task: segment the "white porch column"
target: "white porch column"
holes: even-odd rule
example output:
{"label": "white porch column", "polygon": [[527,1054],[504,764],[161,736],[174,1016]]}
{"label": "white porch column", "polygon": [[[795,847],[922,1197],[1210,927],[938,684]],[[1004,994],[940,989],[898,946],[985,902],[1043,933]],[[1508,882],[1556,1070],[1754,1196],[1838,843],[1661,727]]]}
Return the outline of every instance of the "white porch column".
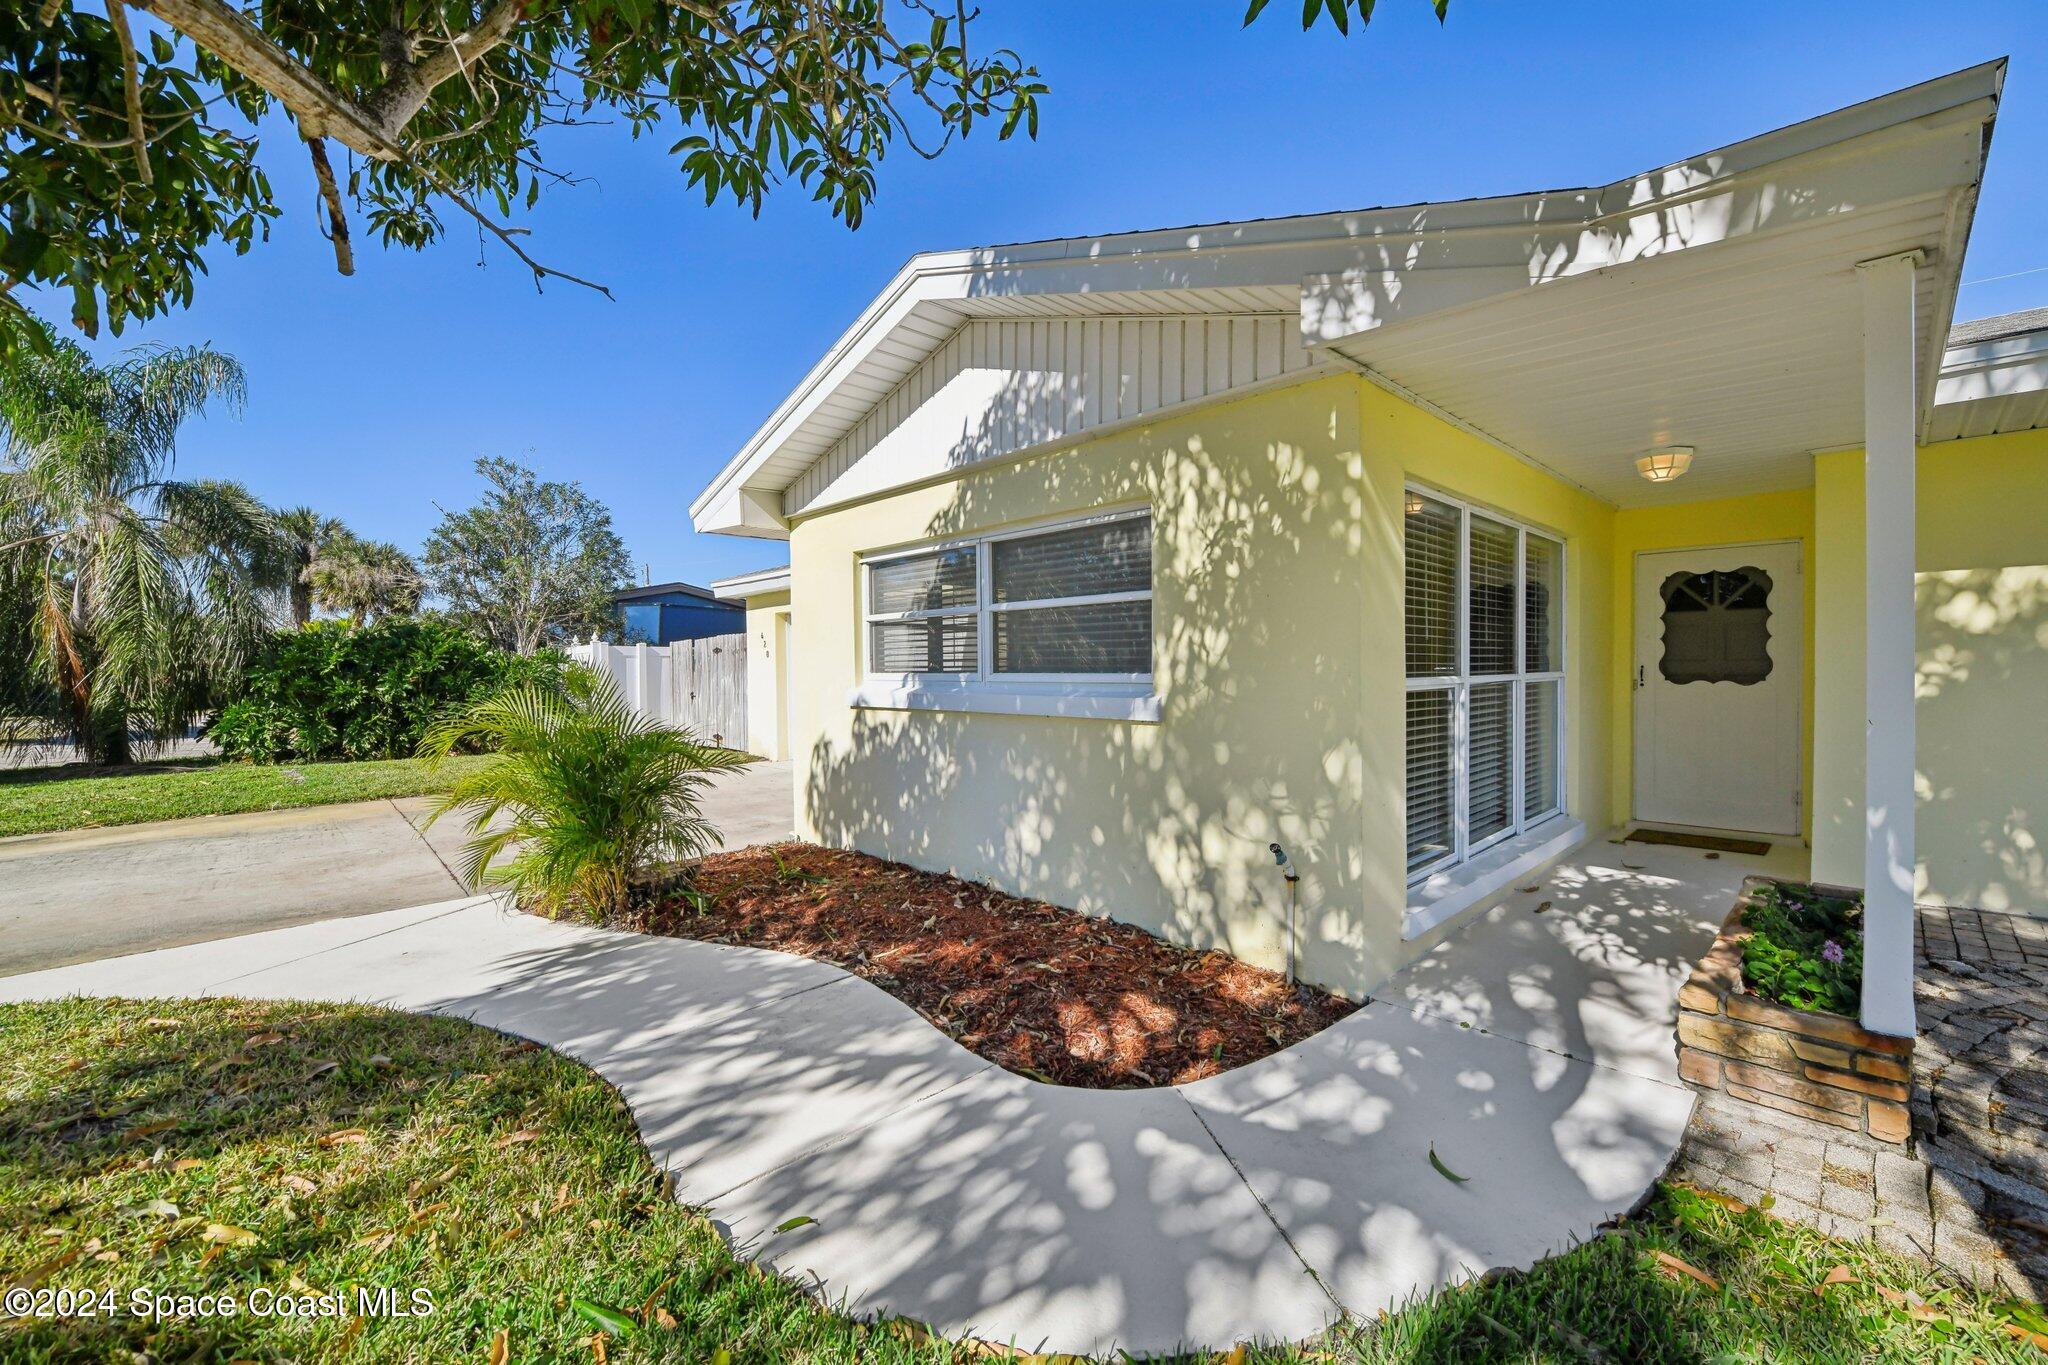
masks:
{"label": "white porch column", "polygon": [[1915,359],[1915,294],[1918,251],[1859,264],[1864,321],[1866,636],[1865,889],[1862,1024],[1871,1031],[1905,1038],[1917,1033],[1913,995],[1915,736],[1915,629],[1917,377]]}

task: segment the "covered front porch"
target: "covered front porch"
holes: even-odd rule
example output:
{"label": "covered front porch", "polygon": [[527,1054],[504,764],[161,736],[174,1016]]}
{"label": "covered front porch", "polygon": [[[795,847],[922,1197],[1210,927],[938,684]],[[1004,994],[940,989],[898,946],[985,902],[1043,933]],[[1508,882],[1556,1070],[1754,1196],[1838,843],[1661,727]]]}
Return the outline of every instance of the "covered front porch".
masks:
{"label": "covered front porch", "polygon": [[[1580,776],[1572,808],[1617,824],[1759,835],[1814,879],[1864,893],[1863,1026],[1885,1036],[1912,1037],[1915,897],[2048,912],[2044,881],[2026,859],[2034,831],[2006,829],[2019,858],[1971,855],[1996,779],[1956,811],[1916,765],[1916,687],[1928,688],[1919,646],[1943,572],[1994,572],[2047,559],[2025,547],[1978,548],[1958,519],[1994,525],[2042,515],[2047,450],[2038,431],[1956,438],[1975,430],[1953,381],[1939,394],[1969,223],[2003,72],[1993,64],[1639,178],[1629,198],[1656,210],[1617,211],[1601,232],[1532,233],[1518,264],[1479,264],[1473,247],[1382,270],[1349,270],[1303,283],[1303,327],[1316,346],[1391,394],[1613,509],[1611,540],[1573,536],[1567,572],[1606,599],[1584,610],[1567,715],[1604,733],[1576,738],[1576,753],[1605,767]],[[1917,819],[1936,822],[1938,858],[1916,858]],[[1934,487],[1940,512],[1923,516],[1923,484]]]}

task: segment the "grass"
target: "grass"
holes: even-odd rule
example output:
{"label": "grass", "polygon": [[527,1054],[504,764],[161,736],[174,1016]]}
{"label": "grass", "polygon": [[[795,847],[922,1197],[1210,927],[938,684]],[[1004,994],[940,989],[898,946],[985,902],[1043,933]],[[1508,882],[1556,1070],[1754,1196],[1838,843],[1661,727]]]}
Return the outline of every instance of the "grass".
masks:
{"label": "grass", "polygon": [[[86,1001],[0,1007],[0,1280],[128,1295],[137,1285],[186,1294],[426,1289],[436,1308],[430,1317],[0,1319],[0,1357],[14,1363],[117,1359],[362,1361],[491,1359],[501,1333],[508,1360],[915,1362],[987,1360],[984,1348],[933,1341],[903,1324],[863,1325],[828,1312],[796,1286],[737,1263],[709,1223],[668,1198],[616,1093],[578,1064],[466,1023],[355,1007],[211,1000],[173,1003]],[[1940,1283],[1923,1270],[1672,1187],[1615,1233],[1533,1268],[1435,1295],[1377,1323],[1342,1325],[1310,1347],[1249,1352],[1251,1362],[2044,1360],[2008,1328],[2020,1314]],[[1660,1251],[1717,1282],[1660,1266]]]}
{"label": "grass", "polygon": [[1354,1348],[1365,1362],[1708,1362],[2048,1361],[2048,1321],[2032,1306],[1999,1302],[1946,1283],[1923,1266],[1883,1254],[1869,1244],[1842,1242],[1683,1186],[1665,1184],[1642,1213],[1608,1234],[1522,1273],[1504,1275],[1433,1296],[1388,1318]]}
{"label": "grass", "polygon": [[260,765],[211,759],[145,764],[98,772],[84,765],[0,771],[0,836],[6,836],[417,795],[444,791],[484,759],[459,755],[435,767],[419,759]]}
{"label": "grass", "polygon": [[46,1286],[128,1293],[140,1285],[180,1293],[318,1292],[373,1287],[429,1291],[435,1312],[413,1317],[18,1320],[0,1326],[0,1359],[18,1363],[126,1359],[132,1350],[157,1360],[484,1361],[503,1332],[510,1360],[592,1360],[596,1325],[575,1303],[644,1317],[646,1327],[610,1335],[612,1360],[708,1361],[722,1348],[736,1361],[948,1360],[950,1348],[899,1341],[824,1312],[795,1285],[745,1269],[710,1226],[666,1197],[620,1098],[589,1070],[468,1023],[355,1007],[269,1003],[76,1001],[0,1008],[0,1281],[43,1273]]}

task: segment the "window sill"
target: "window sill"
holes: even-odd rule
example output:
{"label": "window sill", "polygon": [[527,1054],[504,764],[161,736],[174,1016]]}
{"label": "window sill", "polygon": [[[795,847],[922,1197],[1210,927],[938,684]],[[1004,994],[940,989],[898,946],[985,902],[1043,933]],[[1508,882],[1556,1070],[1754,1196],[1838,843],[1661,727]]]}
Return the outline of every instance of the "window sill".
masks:
{"label": "window sill", "polygon": [[854,708],[873,709],[960,712],[1012,716],[1108,720],[1158,724],[1161,712],[1160,697],[1149,692],[1097,691],[1071,687],[1004,687],[976,684],[864,682],[848,692],[848,704]]}
{"label": "window sill", "polygon": [[1403,940],[1412,940],[1443,924],[1578,846],[1586,836],[1584,821],[1563,817],[1554,817],[1513,838],[1504,840],[1465,862],[1431,874],[1409,888],[1402,930]]}

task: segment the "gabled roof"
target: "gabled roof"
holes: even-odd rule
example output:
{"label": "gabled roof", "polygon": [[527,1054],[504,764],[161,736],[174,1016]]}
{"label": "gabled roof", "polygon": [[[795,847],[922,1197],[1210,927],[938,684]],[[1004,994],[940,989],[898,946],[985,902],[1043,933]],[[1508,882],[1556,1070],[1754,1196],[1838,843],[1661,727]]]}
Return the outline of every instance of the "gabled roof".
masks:
{"label": "gabled roof", "polygon": [[737,605],[722,600],[719,594],[707,588],[679,581],[627,588],[614,592],[611,597],[614,602],[622,603],[680,595],[701,599],[709,603],[720,605]]}
{"label": "gabled roof", "polygon": [[[1923,409],[1931,400],[2006,64],[2000,59],[1607,185],[1489,198],[1049,240],[918,255],[904,266],[690,506],[697,529],[773,537],[788,533],[783,493],[973,320],[1290,318],[1314,365],[1352,368],[1610,501],[1644,498],[1621,461],[1633,451],[1676,440],[1701,446],[1690,496],[1776,487],[1795,477],[1785,457],[1861,438],[1860,347],[1854,264],[1891,254],[1920,253]],[[1747,405],[1673,405],[1666,392],[1725,393],[1748,383]]]}
{"label": "gabled roof", "polygon": [[2027,334],[2048,331],[2048,307],[2038,307],[1956,324],[1951,330],[1948,339],[1948,346],[1952,348],[2022,336]]}

